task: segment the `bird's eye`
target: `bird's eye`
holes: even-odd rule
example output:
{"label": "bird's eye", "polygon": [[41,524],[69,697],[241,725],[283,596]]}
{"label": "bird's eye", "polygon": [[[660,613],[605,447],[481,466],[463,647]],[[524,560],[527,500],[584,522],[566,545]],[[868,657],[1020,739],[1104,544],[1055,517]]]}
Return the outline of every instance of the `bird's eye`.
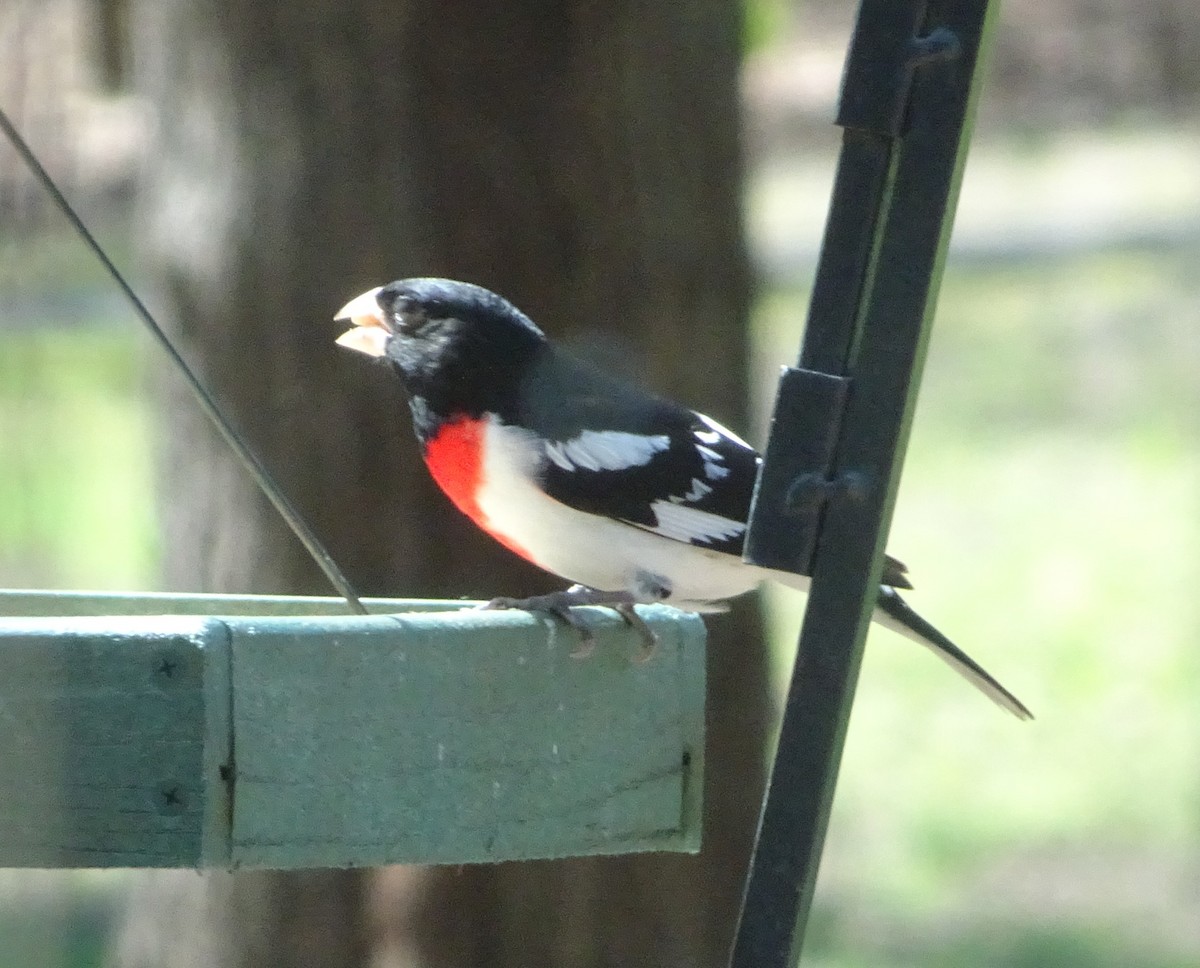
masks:
{"label": "bird's eye", "polygon": [[417,301],[408,297],[401,297],[395,301],[392,310],[392,316],[395,325],[398,330],[411,333],[421,328],[428,320],[427,314]]}

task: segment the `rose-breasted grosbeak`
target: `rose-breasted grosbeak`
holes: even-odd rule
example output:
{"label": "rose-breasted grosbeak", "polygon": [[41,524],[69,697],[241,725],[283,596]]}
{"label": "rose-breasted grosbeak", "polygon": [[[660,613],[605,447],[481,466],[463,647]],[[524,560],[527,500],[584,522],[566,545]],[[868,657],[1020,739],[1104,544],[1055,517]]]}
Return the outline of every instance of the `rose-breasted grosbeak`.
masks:
{"label": "rose-breasted grosbeak", "polygon": [[[761,458],[748,444],[711,418],[640,390],[558,351],[535,324],[508,301],[476,285],[441,279],[407,279],[367,291],[348,303],[335,317],[355,324],[337,343],[387,361],[409,395],[415,431],[430,473],[454,504],[508,549],[551,572],[579,584],[566,591],[528,599],[495,599],[491,606],[547,610],[576,625],[569,606],[588,604],[609,605],[646,632],[632,605],[663,601],[686,610],[711,611],[769,578],[806,590],[809,578],[746,564],[741,557],[752,493]],[[1029,711],[978,664],[907,606],[894,589],[910,587],[902,563],[888,557],[873,619],[928,647],[1000,705],[1024,719]]]}

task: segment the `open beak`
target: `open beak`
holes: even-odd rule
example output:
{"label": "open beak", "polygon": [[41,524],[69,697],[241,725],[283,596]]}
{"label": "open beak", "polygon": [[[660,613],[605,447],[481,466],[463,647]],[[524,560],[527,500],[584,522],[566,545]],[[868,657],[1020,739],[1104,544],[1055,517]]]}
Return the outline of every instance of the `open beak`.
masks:
{"label": "open beak", "polygon": [[335,321],[348,320],[354,325],[336,339],[337,344],[370,356],[380,357],[385,355],[387,343],[391,337],[391,331],[384,318],[376,297],[382,287],[377,287],[361,294],[350,301],[334,316]]}

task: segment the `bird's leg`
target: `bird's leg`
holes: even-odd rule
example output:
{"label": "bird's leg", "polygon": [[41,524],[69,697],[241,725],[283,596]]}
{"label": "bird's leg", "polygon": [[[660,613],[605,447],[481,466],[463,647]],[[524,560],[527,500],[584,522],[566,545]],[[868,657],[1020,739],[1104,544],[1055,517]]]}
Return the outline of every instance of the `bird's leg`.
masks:
{"label": "bird's leg", "polygon": [[520,599],[503,597],[495,598],[483,605],[482,609],[516,609],[546,613],[577,631],[581,638],[580,646],[570,654],[575,658],[588,658],[594,651],[595,645],[593,632],[583,621],[570,611],[577,606],[603,606],[613,608],[629,626],[638,632],[643,641],[643,649],[636,661],[643,662],[650,658],[657,642],[657,635],[634,610],[635,599],[632,593],[625,591],[611,592],[601,591],[577,584],[563,591]]}

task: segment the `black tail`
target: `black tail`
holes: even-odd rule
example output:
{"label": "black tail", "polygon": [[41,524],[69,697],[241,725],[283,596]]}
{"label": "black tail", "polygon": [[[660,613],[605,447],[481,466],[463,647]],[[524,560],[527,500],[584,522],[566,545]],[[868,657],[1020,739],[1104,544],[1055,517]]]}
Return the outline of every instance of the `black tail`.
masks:
{"label": "black tail", "polygon": [[1028,708],[975,661],[911,608],[893,588],[882,586],[877,599],[874,620],[925,646],[1000,706],[1021,719],[1028,720],[1034,718]]}

